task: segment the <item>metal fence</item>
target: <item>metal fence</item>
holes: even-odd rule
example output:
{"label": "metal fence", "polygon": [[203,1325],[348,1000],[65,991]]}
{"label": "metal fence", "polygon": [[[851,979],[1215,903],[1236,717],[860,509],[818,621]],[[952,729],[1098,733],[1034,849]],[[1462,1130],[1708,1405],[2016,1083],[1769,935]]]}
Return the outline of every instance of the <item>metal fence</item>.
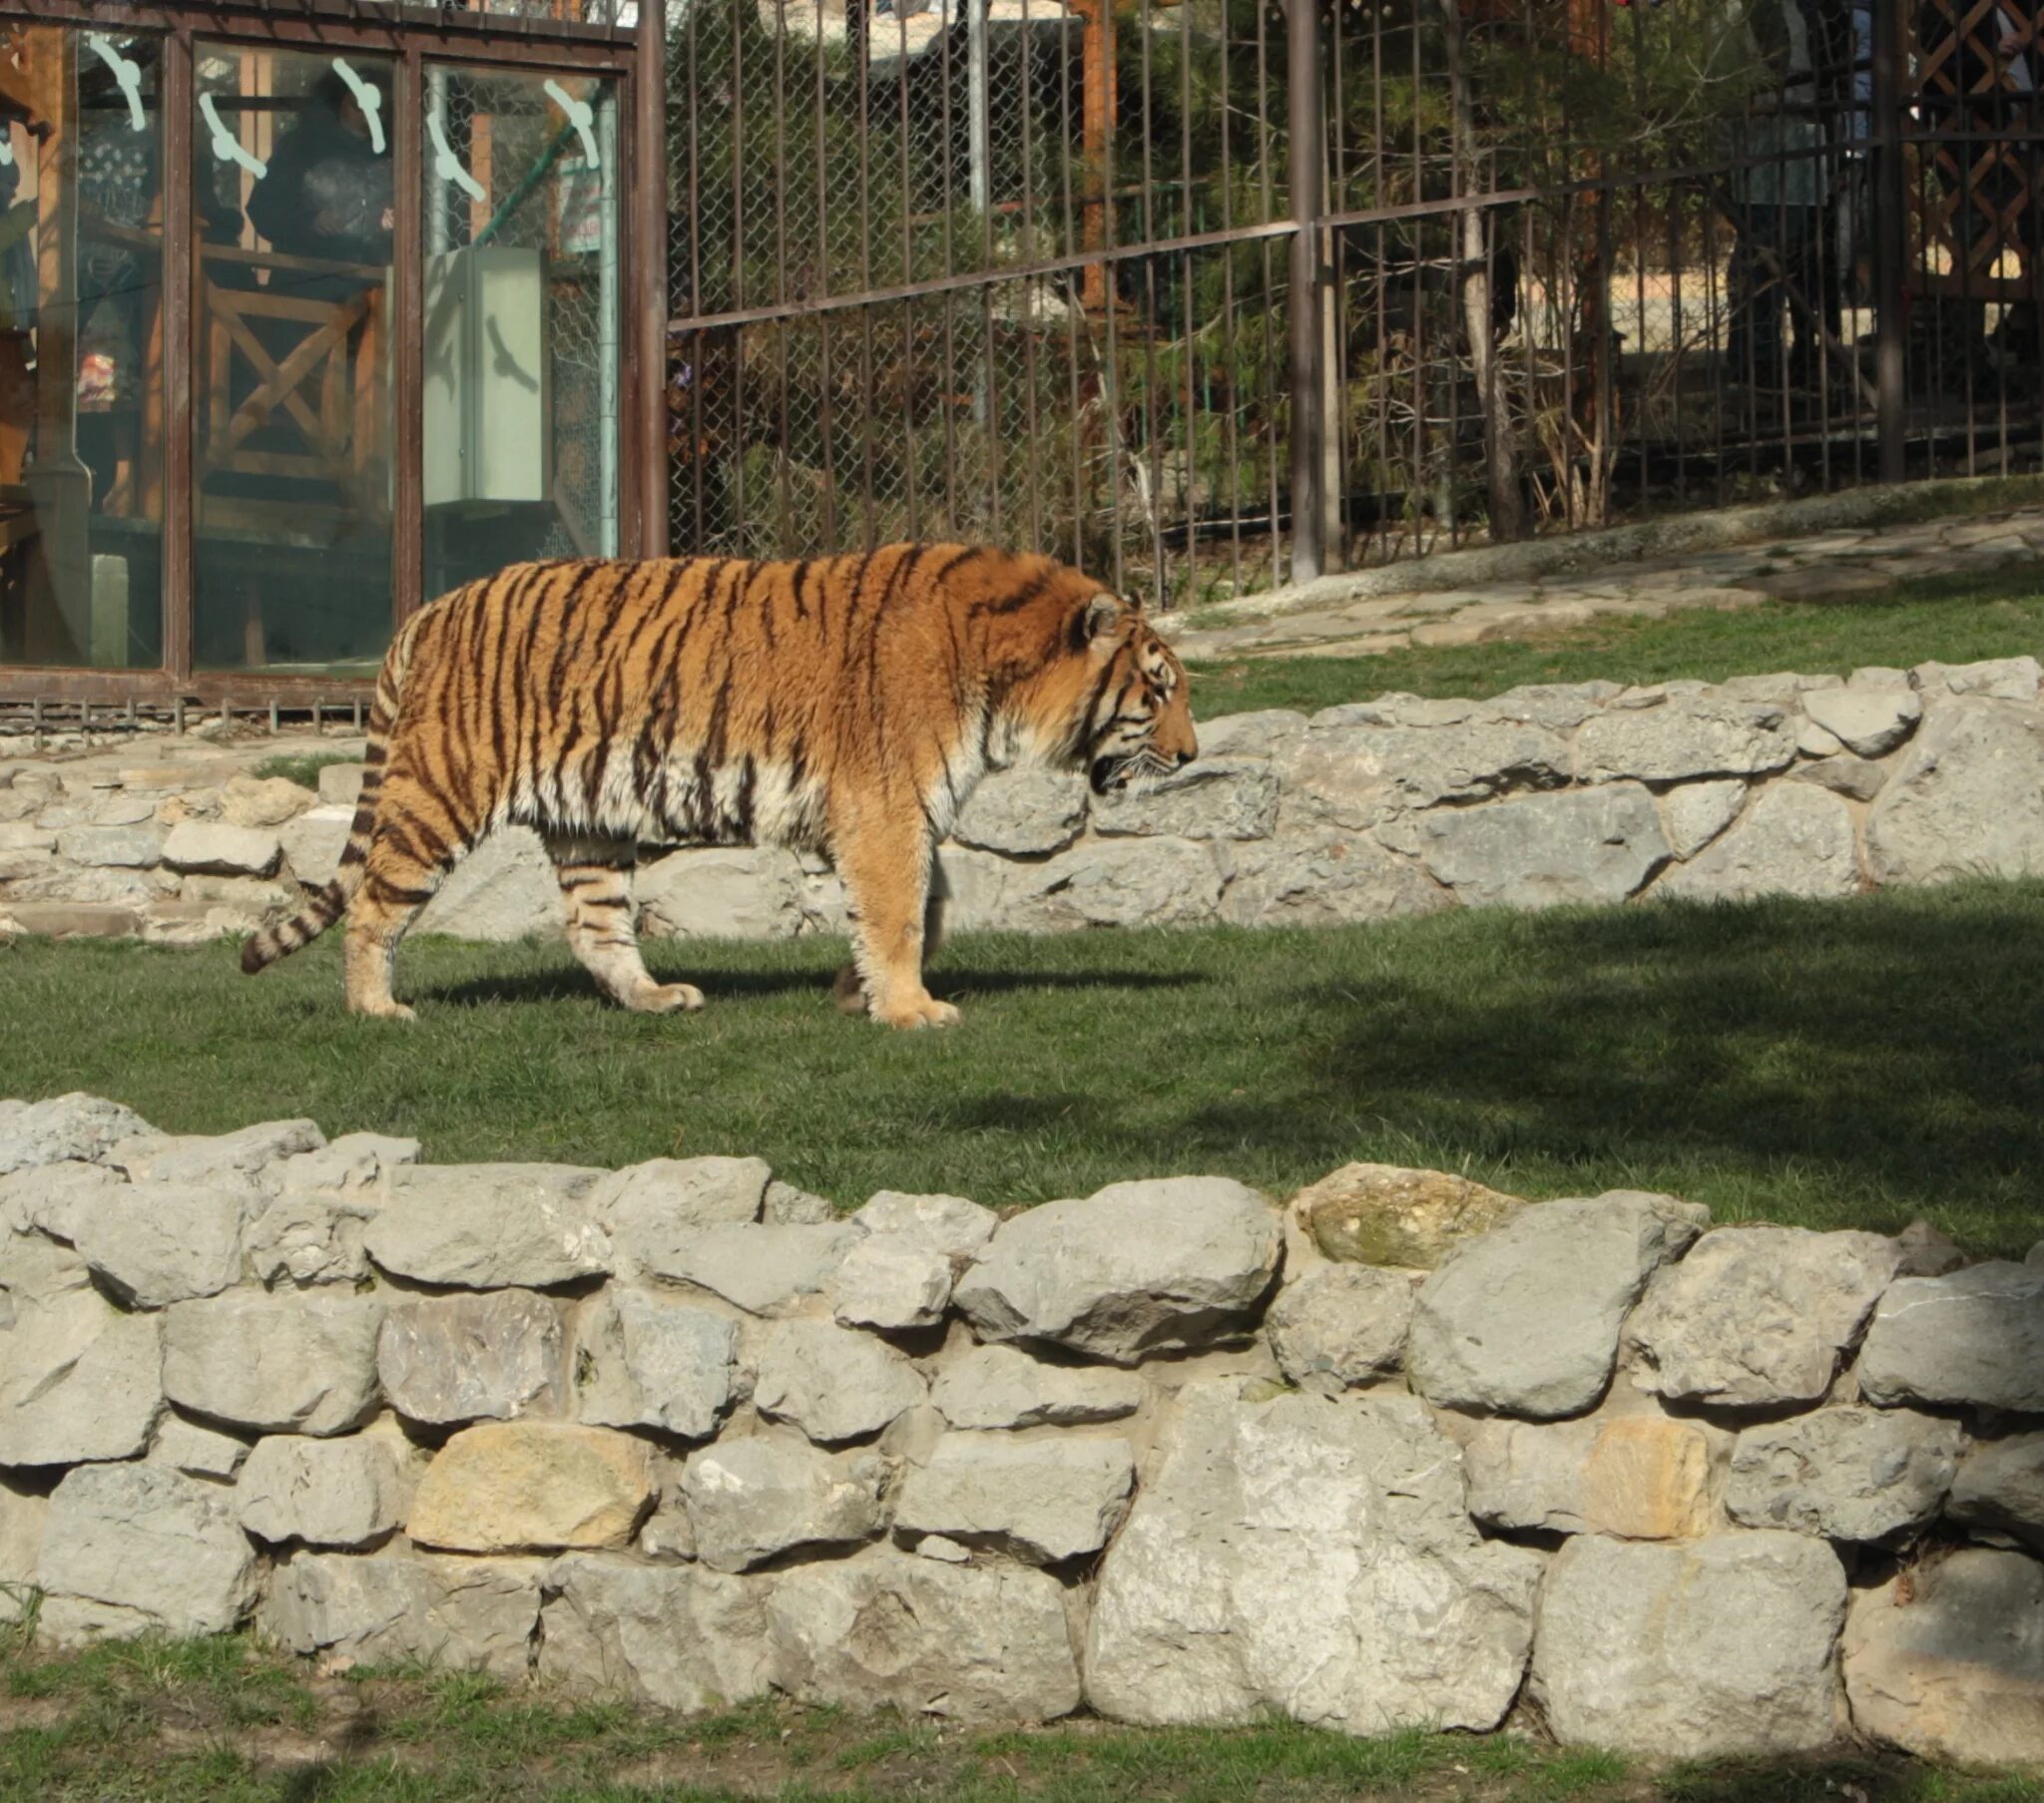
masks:
{"label": "metal fence", "polygon": [[1348,0],[1331,10],[1228,0],[670,0],[669,37],[671,529],[677,550],[806,554],[905,537],[987,539],[1054,550],[1165,606],[1215,600],[1322,569],[1875,478],[2023,468],[2040,450],[2036,0]]}

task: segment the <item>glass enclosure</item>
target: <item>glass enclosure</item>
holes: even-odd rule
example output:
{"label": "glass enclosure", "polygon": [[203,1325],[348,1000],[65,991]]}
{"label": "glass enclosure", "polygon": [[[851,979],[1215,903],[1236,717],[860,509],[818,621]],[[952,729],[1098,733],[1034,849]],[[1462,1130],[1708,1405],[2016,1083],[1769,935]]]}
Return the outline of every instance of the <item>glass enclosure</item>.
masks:
{"label": "glass enclosure", "polygon": [[372,675],[392,628],[390,288],[395,225],[389,63],[375,58],[199,45],[192,131],[198,328],[194,464],[194,666]]}
{"label": "glass enclosure", "polygon": [[159,41],[148,37],[0,20],[0,663],[119,670],[157,666],[163,653],[164,415],[164,204]]}
{"label": "glass enclosure", "polygon": [[428,65],[421,160],[426,244],[423,395],[424,593],[430,597],[519,559],[615,555],[618,545],[618,249],[616,85],[606,80]]}

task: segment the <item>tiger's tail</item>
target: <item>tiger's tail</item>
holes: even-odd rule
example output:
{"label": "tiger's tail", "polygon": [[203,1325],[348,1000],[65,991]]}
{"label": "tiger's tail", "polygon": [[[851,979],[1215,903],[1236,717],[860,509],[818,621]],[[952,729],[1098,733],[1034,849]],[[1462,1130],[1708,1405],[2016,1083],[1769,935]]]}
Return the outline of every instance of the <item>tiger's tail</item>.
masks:
{"label": "tiger's tail", "polygon": [[358,802],[334,878],[292,916],[254,933],[242,947],[241,969],[252,976],[316,939],[346,913],[361,884],[388,750],[389,737],[396,720],[419,616],[414,616],[394,641],[382,665],[367,727],[363,777]]}

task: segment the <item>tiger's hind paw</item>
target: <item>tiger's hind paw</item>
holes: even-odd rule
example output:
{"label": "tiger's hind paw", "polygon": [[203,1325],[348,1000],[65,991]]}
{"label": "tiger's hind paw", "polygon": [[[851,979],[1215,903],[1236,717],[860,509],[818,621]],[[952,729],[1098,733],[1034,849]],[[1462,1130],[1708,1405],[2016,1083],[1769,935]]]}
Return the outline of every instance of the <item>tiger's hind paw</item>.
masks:
{"label": "tiger's hind paw", "polygon": [[961,1018],[959,1010],[951,1004],[935,1000],[925,994],[918,999],[894,1006],[884,1011],[874,1010],[874,1019],[898,1030],[951,1027],[958,1024]]}

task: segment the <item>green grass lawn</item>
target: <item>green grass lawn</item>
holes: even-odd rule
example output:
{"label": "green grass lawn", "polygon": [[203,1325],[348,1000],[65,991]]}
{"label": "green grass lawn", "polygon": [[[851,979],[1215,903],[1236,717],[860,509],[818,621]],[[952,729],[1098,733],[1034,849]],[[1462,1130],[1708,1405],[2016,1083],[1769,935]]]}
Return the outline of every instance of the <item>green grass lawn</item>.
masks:
{"label": "green grass lawn", "polygon": [[964,1007],[964,1025],[946,1034],[897,1035],[833,1013],[825,992],[841,943],[653,945],[655,972],[699,981],[712,1000],[699,1017],[642,1018],[602,1004],[563,946],[412,942],[399,959],[399,990],[420,1008],[410,1029],[345,1016],[334,937],[253,981],[240,976],[229,943],[180,954],[128,944],[19,941],[0,952],[0,1097],[88,1091],[119,1099],[171,1131],[222,1131],[264,1118],[312,1116],[328,1134],[364,1128],[417,1135],[433,1160],[535,1158],[617,1165],[657,1155],[759,1153],[790,1180],[854,1206],[877,1187],[950,1191],[999,1205],[1077,1194],[1130,1175],[1226,1171],[1280,1195],[1351,1158],[1447,1167],[1535,1198],[1628,1185],[1673,1191],[1734,1217],[1891,1229],[1922,1213],[1972,1248],[2017,1255],[2044,1234],[2044,884],[1981,883],[1831,902],[1461,913],[1316,932],[1212,930],[967,938],[942,954],[932,986]]}
{"label": "green grass lawn", "polygon": [[1886,594],[1824,603],[1770,602],[1738,611],[1686,610],[1660,620],[1612,619],[1535,637],[1454,648],[1401,650],[1370,657],[1261,659],[1193,665],[1195,706],[1201,718],[1273,706],[1307,711],[1394,690],[1441,697],[1485,697],[1525,683],[1607,679],[1637,684],[1686,677],[1712,680],[1786,671],[1842,675],[1866,665],[1906,668],[1929,659],[1958,663],[2044,652],[2044,570],[2020,567],[1989,576],[1911,581]]}
{"label": "green grass lawn", "polygon": [[1869,1755],[1658,1767],[1596,1751],[1555,1749],[1521,1737],[1405,1734],[1358,1740],[1286,1725],[1223,1732],[1118,1729],[1083,1720],[1041,1729],[997,1731],[765,1702],[714,1715],[676,1718],[468,1676],[361,1669],[327,1678],[236,1637],[171,1644],[140,1642],[47,1659],[0,1646],[0,1798],[9,1803],[704,1803],[741,1797],[930,1800],[934,1803],[1124,1803],[1133,1798],[1188,1803],[2044,1803],[2044,1783],[2012,1773],[1974,1773]]}

